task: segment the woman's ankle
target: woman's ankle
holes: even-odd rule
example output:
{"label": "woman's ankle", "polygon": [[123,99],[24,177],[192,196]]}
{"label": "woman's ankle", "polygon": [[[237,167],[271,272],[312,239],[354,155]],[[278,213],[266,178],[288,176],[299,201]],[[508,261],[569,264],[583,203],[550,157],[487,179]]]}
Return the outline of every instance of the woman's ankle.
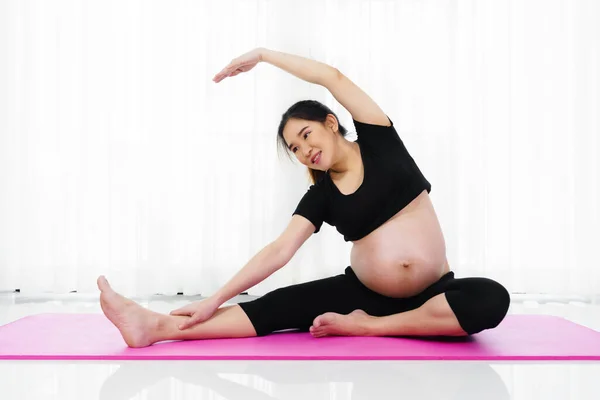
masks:
{"label": "woman's ankle", "polygon": [[178,328],[181,323],[189,319],[191,317],[183,316],[174,316],[162,314],[157,313],[155,321],[151,325],[155,331],[157,335],[162,340],[172,340],[176,338],[182,331]]}

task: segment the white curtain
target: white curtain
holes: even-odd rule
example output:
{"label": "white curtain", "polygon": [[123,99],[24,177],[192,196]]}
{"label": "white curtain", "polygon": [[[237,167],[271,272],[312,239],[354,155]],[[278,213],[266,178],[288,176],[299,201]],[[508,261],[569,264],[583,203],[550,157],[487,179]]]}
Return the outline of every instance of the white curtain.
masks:
{"label": "white curtain", "polygon": [[[129,295],[213,293],[284,230],[309,183],[305,168],[276,151],[276,130],[281,114],[297,100],[312,98],[329,105],[353,133],[350,116],[325,89],[305,82],[267,64],[216,85],[211,78],[234,57],[259,46],[309,57],[336,66],[372,96],[391,117],[404,142],[433,187],[431,196],[445,234],[449,262],[457,277],[484,276],[500,281],[513,293],[590,297],[600,294],[600,261],[599,182],[600,6],[596,0],[314,1],[229,0],[225,1],[156,1],[0,0],[0,255],[0,289],[35,293],[94,292],[96,276],[104,273],[117,289]],[[309,239],[288,265],[248,292],[260,295],[274,288],[342,273],[349,262],[350,247],[333,228],[325,224],[323,230]]]}

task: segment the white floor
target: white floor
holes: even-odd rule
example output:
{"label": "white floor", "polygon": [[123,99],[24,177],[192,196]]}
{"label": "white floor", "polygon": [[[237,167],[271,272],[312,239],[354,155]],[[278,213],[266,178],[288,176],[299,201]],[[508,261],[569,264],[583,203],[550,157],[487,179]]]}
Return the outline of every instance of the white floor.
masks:
{"label": "white floor", "polygon": [[[537,363],[436,362],[358,361],[351,362],[273,361],[98,362],[26,362],[0,361],[0,398],[5,399],[218,399],[351,399],[355,400],[396,399],[561,399],[600,399],[600,362],[567,363],[563,362]],[[97,297],[74,294],[50,297],[28,297],[21,294],[0,293],[0,325],[34,314],[50,312],[79,313],[101,313]],[[510,314],[547,314],[561,316],[600,332],[600,305],[581,303],[524,302],[517,299],[511,306]],[[134,300],[153,310],[166,313],[198,298],[170,297],[156,297]]]}

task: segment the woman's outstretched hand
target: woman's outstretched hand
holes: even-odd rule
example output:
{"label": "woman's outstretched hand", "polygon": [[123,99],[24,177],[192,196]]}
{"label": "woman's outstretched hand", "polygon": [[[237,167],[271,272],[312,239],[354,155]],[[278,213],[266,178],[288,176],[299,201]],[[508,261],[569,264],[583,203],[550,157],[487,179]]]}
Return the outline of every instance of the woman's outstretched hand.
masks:
{"label": "woman's outstretched hand", "polygon": [[210,297],[209,298],[196,302],[187,305],[178,309],[171,311],[170,315],[189,316],[190,318],[179,326],[179,329],[184,330],[198,323],[203,322],[211,318],[220,305],[214,298]]}
{"label": "woman's outstretched hand", "polygon": [[240,56],[232,60],[225,68],[215,75],[213,79],[214,82],[217,83],[228,77],[232,77],[237,75],[242,72],[248,72],[258,64],[262,59],[262,52],[265,50],[262,48],[257,48]]}

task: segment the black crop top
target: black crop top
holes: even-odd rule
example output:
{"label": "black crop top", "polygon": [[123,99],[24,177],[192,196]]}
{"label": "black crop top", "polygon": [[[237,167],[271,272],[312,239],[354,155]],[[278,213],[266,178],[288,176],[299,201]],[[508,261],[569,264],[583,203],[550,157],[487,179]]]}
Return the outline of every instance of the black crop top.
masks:
{"label": "black crop top", "polygon": [[342,194],[332,181],[328,173],[322,176],[315,184],[311,185],[300,201],[292,215],[301,215],[311,221],[316,228],[314,233],[319,232],[323,222],[336,227],[337,231],[343,235],[346,242],[359,240],[375,230],[412,201],[424,190],[431,191],[431,185],[423,175],[398,135],[391,120],[389,127],[364,123],[353,120],[356,130],[364,171],[363,183],[355,192],[348,195]]}

